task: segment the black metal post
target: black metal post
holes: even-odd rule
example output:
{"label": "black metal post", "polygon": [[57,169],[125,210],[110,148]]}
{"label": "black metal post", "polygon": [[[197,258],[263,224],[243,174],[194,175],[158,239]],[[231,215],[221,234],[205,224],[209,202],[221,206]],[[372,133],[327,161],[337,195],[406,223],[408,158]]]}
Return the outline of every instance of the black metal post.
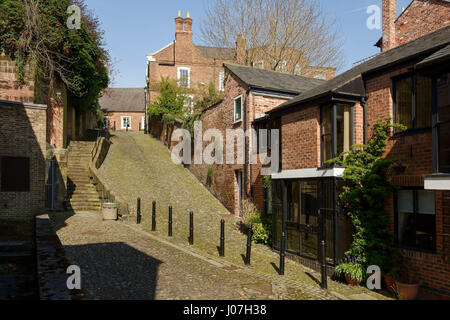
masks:
{"label": "black metal post", "polygon": [[156,201],[153,201],[152,206],[152,230],[153,232],[156,231]]}
{"label": "black metal post", "polygon": [[172,223],[173,223],[172,218],[172,206],[169,206],[169,219],[168,232],[168,236],[171,237],[173,236]]}
{"label": "black metal post", "polygon": [[138,198],[137,201],[137,224],[140,224],[141,222],[142,217],[141,216],[141,198]]}
{"label": "black metal post", "polygon": [[284,230],[282,233],[281,243],[280,254],[280,275],[284,275],[285,273],[285,262],[286,238],[286,233]]}
{"label": "black metal post", "polygon": [[190,232],[189,241],[189,245],[193,245],[194,243],[194,213],[192,212],[190,212]]}
{"label": "black metal post", "polygon": [[250,265],[251,263],[251,253],[252,235],[252,225],[250,225],[248,226],[247,235],[247,243],[246,260],[246,265]]}
{"label": "black metal post", "polygon": [[220,257],[225,257],[225,222],[222,218],[221,222],[221,226],[220,241]]}
{"label": "black metal post", "polygon": [[320,237],[321,255],[321,288],[323,289],[327,289],[327,272],[326,255],[326,251],[325,230],[325,226],[324,224],[325,220],[321,209],[318,210],[319,222]]}

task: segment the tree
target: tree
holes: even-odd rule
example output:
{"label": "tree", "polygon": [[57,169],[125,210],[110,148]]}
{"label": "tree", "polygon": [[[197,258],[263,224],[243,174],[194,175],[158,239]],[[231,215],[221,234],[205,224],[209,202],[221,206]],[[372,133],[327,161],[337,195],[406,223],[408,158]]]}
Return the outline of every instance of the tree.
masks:
{"label": "tree", "polygon": [[[253,62],[261,60],[270,63],[271,70],[277,70],[282,62],[286,61],[289,66],[299,65],[300,67],[315,66],[341,67],[343,60],[337,31],[332,28],[336,25],[334,20],[328,17],[325,18],[317,0],[213,0],[206,9],[206,17],[201,28],[201,40],[209,45],[233,48],[239,35],[243,35],[245,39],[247,48],[242,63],[249,65]],[[292,66],[290,72],[295,72]]]}
{"label": "tree", "polygon": [[168,79],[163,79],[158,85],[158,89],[159,95],[154,103],[151,103],[148,108],[148,112],[151,116],[159,119],[164,124],[170,127],[174,125],[176,120],[182,120],[185,114],[185,101],[186,97],[182,89],[183,88],[178,87],[177,83]]}
{"label": "tree", "polygon": [[15,60],[18,68],[19,84],[24,84],[25,80],[24,75],[26,65],[31,65],[34,72],[34,78],[39,89],[39,95],[38,100],[48,100],[51,95],[52,89],[56,87],[58,82],[64,83],[68,90],[68,98],[71,104],[79,108],[95,110],[98,106],[98,98],[102,90],[108,86],[108,74],[107,65],[109,58],[106,52],[102,47],[102,32],[99,28],[98,21],[90,14],[82,14],[82,21],[81,28],[70,30],[66,24],[68,18],[67,9],[73,2],[68,0],[5,0],[0,3],[0,49],[10,58]]}

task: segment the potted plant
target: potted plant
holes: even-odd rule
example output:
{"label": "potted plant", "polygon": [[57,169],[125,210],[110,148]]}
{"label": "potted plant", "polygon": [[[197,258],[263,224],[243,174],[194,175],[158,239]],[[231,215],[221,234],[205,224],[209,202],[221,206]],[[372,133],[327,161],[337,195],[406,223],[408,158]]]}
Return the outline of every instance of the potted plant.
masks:
{"label": "potted plant", "polygon": [[395,258],[390,261],[389,262],[385,269],[386,270],[388,271],[383,274],[386,287],[387,290],[392,293],[395,291],[396,285],[397,280],[400,278],[400,269],[402,264],[403,258],[399,249],[397,248],[393,248],[392,251],[392,256]]}
{"label": "potted plant", "polygon": [[404,276],[400,280],[396,282],[395,289],[397,296],[402,300],[416,300],[417,296],[418,296],[420,284],[419,282],[412,279],[412,277]]}
{"label": "potted plant", "polygon": [[337,266],[336,269],[336,274],[338,277],[345,278],[347,283],[348,284],[352,286],[356,286],[363,282],[366,274],[365,269],[363,265],[358,263],[348,262],[350,263],[343,263]]}
{"label": "potted plant", "polygon": [[393,293],[395,290],[395,288],[396,282],[398,278],[398,274],[396,271],[392,270],[387,273],[384,274],[384,279],[386,288],[389,292]]}

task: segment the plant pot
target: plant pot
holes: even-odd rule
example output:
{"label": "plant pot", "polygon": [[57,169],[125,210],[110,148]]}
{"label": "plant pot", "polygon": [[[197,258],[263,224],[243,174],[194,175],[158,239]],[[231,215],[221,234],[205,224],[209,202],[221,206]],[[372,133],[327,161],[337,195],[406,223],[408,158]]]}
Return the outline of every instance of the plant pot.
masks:
{"label": "plant pot", "polygon": [[358,286],[359,284],[359,282],[358,281],[353,279],[349,274],[345,274],[345,278],[347,283],[348,284],[352,286]]}
{"label": "plant pot", "polygon": [[418,283],[414,284],[409,284],[397,282],[396,284],[397,288],[397,292],[401,300],[416,300],[416,299],[418,295],[419,288],[419,284]]}
{"label": "plant pot", "polygon": [[103,220],[111,220],[116,221],[118,218],[118,208],[116,204],[112,203],[104,203],[102,207],[102,212]]}
{"label": "plant pot", "polygon": [[384,275],[384,277],[386,288],[390,293],[394,292],[395,284],[395,280],[386,275]]}

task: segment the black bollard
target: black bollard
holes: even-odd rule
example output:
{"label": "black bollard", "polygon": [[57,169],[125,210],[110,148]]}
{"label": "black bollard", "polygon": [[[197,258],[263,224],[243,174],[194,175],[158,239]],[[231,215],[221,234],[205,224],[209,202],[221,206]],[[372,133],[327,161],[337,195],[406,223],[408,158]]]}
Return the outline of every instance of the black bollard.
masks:
{"label": "black bollard", "polygon": [[247,243],[246,260],[246,265],[250,265],[251,263],[251,253],[252,235],[252,225],[250,225],[248,226],[247,235]]}
{"label": "black bollard", "polygon": [[284,230],[282,233],[281,243],[280,254],[280,275],[284,275],[285,273],[285,257],[286,239],[286,233]]}
{"label": "black bollard", "polygon": [[141,200],[139,197],[137,200],[137,224],[140,224],[141,222],[142,217],[141,216]]}
{"label": "black bollard", "polygon": [[321,252],[322,257],[321,274],[322,281],[321,282],[321,288],[326,290],[327,288],[327,275],[326,256],[326,245],[325,240],[322,240],[321,243],[321,248],[322,254]]}
{"label": "black bollard", "polygon": [[173,236],[172,223],[172,206],[169,206],[169,219],[168,232],[168,236],[171,237]]}
{"label": "black bollard", "polygon": [[152,230],[153,232],[156,231],[156,201],[153,201],[152,206]]}
{"label": "black bollard", "polygon": [[321,250],[321,288],[326,290],[327,288],[327,273],[326,252],[326,246],[325,225],[325,217],[323,212],[319,208],[318,213],[320,242]]}
{"label": "black bollard", "polygon": [[190,212],[190,232],[189,241],[189,245],[193,245],[194,243],[194,213],[192,212]]}
{"label": "black bollard", "polygon": [[220,241],[220,257],[225,257],[225,222],[222,218],[221,222],[221,226]]}

